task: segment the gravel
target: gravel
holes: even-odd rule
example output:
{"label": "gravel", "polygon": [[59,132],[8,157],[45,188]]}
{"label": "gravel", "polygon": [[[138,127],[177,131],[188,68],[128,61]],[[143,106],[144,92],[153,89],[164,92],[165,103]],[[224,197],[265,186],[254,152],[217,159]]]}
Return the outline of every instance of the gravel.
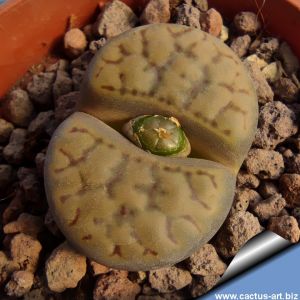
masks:
{"label": "gravel", "polygon": [[143,24],[167,23],[170,19],[170,9],[169,0],[150,0],[144,10],[140,17],[140,22]]}
{"label": "gravel", "polygon": [[[96,21],[82,29],[74,28],[65,35],[65,52],[55,63],[46,66],[43,71],[32,75],[26,87],[16,86],[6,96],[2,105],[3,113],[0,119],[0,192],[4,200],[1,210],[4,236],[0,253],[0,285],[8,296],[17,297],[24,296],[24,299],[45,299],[51,297],[59,299],[140,299],[187,299],[204,294],[218,282],[233,257],[248,240],[266,228],[297,244],[300,238],[300,139],[298,128],[300,112],[299,77],[299,61],[287,43],[273,37],[260,37],[262,27],[255,14],[246,11],[238,13],[225,28],[220,12],[208,7],[207,0],[151,0],[142,14],[137,16],[126,4],[118,0],[114,0],[103,8]],[[252,147],[237,177],[237,185],[233,205],[227,219],[215,237],[184,261],[175,266],[144,272],[118,271],[86,259],[69,245],[58,228],[47,204],[43,184],[43,169],[47,147],[52,134],[57,126],[75,111],[80,95],[80,86],[90,61],[98,50],[111,38],[135,26],[140,22],[144,24],[169,21],[201,29],[223,40],[236,52],[248,69],[258,95],[259,107],[258,129]],[[0,299],[7,297],[0,293]]]}

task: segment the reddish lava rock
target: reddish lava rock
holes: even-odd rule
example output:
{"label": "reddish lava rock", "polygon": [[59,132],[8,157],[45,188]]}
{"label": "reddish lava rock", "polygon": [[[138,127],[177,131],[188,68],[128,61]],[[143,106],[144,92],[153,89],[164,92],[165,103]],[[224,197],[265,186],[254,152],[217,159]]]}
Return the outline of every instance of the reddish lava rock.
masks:
{"label": "reddish lava rock", "polygon": [[298,129],[295,112],[288,107],[280,101],[275,101],[266,104],[261,110],[259,116],[258,125],[258,129],[255,137],[254,144],[258,147],[268,149],[274,149],[277,145],[296,133]]}
{"label": "reddish lava rock", "polygon": [[34,216],[27,213],[22,213],[18,218],[16,221],[13,221],[7,224],[3,227],[3,230],[5,234],[17,233],[21,232],[31,236],[34,237],[43,230],[43,220],[42,218],[38,216]]}
{"label": "reddish lava rock", "polygon": [[189,272],[185,270],[172,266],[173,267],[168,267],[150,271],[149,276],[149,281],[152,287],[160,292],[165,293],[170,292],[181,289],[191,283],[192,279],[192,278]]}
{"label": "reddish lava rock", "polygon": [[188,268],[192,274],[197,275],[205,276],[212,275],[222,275],[225,271],[227,266],[226,265],[220,258],[217,253],[213,245],[209,244],[207,244],[202,247],[196,252],[187,259],[187,262]]}
{"label": "reddish lava rock", "polygon": [[220,279],[220,276],[216,275],[209,275],[209,276],[202,277],[204,276],[198,276],[194,278],[193,282],[190,287],[191,296],[193,297],[197,297],[202,295],[206,293],[216,285]]}
{"label": "reddish lava rock", "polygon": [[247,157],[245,161],[245,165],[248,172],[258,176],[261,179],[278,179],[284,170],[284,163],[282,155],[278,152],[270,150],[260,149],[251,149],[249,152]]}
{"label": "reddish lava rock", "polygon": [[223,257],[228,258],[234,256],[243,245],[250,239],[257,234],[261,232],[261,228],[260,224],[258,220],[255,216],[248,212],[241,212],[236,213],[232,215],[227,219],[219,232],[216,237],[215,245],[217,250]]}
{"label": "reddish lava rock", "polygon": [[42,247],[39,241],[32,237],[25,234],[22,233],[15,235],[12,239],[10,243],[10,255],[12,260],[18,265],[18,269],[28,271],[34,273],[37,269],[40,252]]}
{"label": "reddish lava rock", "polygon": [[67,243],[63,243],[53,251],[51,255],[46,262],[45,268],[46,270],[46,274],[49,290],[56,292],[61,292],[68,288],[75,288],[86,272],[86,258],[73,250]]}
{"label": "reddish lava rock", "polygon": [[129,300],[135,299],[135,298],[139,293],[141,289],[139,285],[130,281],[125,274],[120,273],[116,272],[113,272],[99,276],[96,282],[93,294],[93,300],[116,300],[120,299]]}
{"label": "reddish lava rock", "polygon": [[271,218],[268,225],[268,229],[274,232],[293,243],[297,243],[299,241],[300,237],[300,230],[297,221],[294,217],[290,216],[280,216],[282,217],[277,217]]}
{"label": "reddish lava rock", "polygon": [[246,34],[253,35],[261,28],[261,24],[256,14],[252,12],[239,12],[234,18],[234,25],[236,30],[241,34]]}
{"label": "reddish lava rock", "polygon": [[286,200],[289,207],[299,207],[300,205],[300,175],[298,174],[283,174],[280,179],[279,184],[280,182],[280,190],[282,194]]}
{"label": "reddish lava rock", "polygon": [[240,170],[237,176],[237,181],[236,185],[241,188],[250,188],[255,189],[259,187],[260,181],[256,176],[244,170]]}
{"label": "reddish lava rock", "polygon": [[6,292],[8,296],[20,297],[29,292],[33,284],[33,281],[34,277],[33,273],[26,271],[15,271],[12,275],[11,280],[6,284],[5,289]]}
{"label": "reddish lava rock", "polygon": [[266,180],[263,180],[260,185],[258,190],[261,196],[266,199],[279,192],[279,187],[274,182]]}
{"label": "reddish lava rock", "polygon": [[255,204],[260,202],[262,199],[260,195],[255,190],[246,188],[241,188],[243,189],[238,189],[236,190],[233,204],[231,211],[233,213],[240,211],[246,211],[250,204],[250,208],[252,208]]}
{"label": "reddish lava rock", "polygon": [[111,270],[110,268],[100,264],[94,261],[89,261],[90,267],[91,265],[93,275],[96,276],[101,274],[105,274],[109,272]]}
{"label": "reddish lava rock", "polygon": [[206,32],[212,35],[217,37],[221,34],[223,23],[222,17],[220,13],[214,9],[212,8],[205,13],[201,13],[200,16],[200,21],[201,29]]}
{"label": "reddish lava rock", "polygon": [[141,23],[144,24],[164,23],[168,23],[170,19],[170,9],[169,0],[150,0],[144,10],[140,18]]}
{"label": "reddish lava rock", "polygon": [[279,194],[274,194],[276,195],[273,195],[269,198],[265,200],[261,201],[257,203],[253,206],[253,211],[258,217],[261,221],[264,221],[269,219],[269,218],[278,216],[284,208],[286,204],[286,202],[284,198]]}

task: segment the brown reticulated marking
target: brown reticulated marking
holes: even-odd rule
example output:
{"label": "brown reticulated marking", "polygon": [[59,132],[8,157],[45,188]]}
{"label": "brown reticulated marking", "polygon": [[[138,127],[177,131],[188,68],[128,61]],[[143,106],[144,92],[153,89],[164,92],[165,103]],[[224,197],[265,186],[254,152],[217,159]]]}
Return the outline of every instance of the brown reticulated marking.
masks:
{"label": "brown reticulated marking", "polygon": [[112,256],[116,256],[114,255],[121,257],[122,257],[121,248],[121,246],[119,245],[115,245],[114,249],[111,255]]}
{"label": "brown reticulated marking", "polygon": [[108,124],[121,124],[129,119],[142,114],[156,114],[171,115],[179,119],[190,139],[192,148],[195,156],[220,162],[237,171],[241,164],[252,142],[256,130],[258,109],[256,94],[251,81],[243,65],[231,49],[218,39],[200,30],[176,24],[157,24],[138,27],[120,35],[109,42],[98,52],[90,65],[87,78],[83,86],[80,110],[86,112],[99,118]]}
{"label": "brown reticulated marking", "polygon": [[175,263],[188,256],[211,238],[224,220],[230,208],[233,196],[235,180],[233,173],[228,169],[217,163],[205,160],[189,158],[185,159],[161,157],[146,153],[127,141],[124,137],[101,121],[87,114],[77,112],[62,123],[55,133],[49,145],[45,167],[45,183],[48,202],[61,230],[84,254],[98,262],[116,268],[134,270],[146,270]]}
{"label": "brown reticulated marking", "polygon": [[78,208],[77,207],[75,215],[72,221],[69,222],[69,226],[73,226],[78,222],[81,211],[81,210],[82,209]]}
{"label": "brown reticulated marking", "polygon": [[92,235],[90,234],[84,236],[83,235],[82,240],[87,241],[92,239]]}

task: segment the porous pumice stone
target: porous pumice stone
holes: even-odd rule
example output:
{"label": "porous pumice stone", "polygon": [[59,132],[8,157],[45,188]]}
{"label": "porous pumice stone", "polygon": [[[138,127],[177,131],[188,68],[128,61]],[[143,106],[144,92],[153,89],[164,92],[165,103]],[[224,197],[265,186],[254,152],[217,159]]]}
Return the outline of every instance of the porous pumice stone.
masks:
{"label": "porous pumice stone", "polygon": [[256,94],[248,74],[240,60],[231,49],[220,40],[198,29],[175,24],[155,24],[134,28],[110,40],[95,56],[90,65],[81,90],[81,99],[78,109],[100,119],[117,130],[130,119],[145,114],[152,115],[156,114],[175,117],[179,120],[191,144],[193,157],[204,158],[219,162],[227,166],[236,173],[239,169],[251,145],[256,129],[257,123],[258,107]]}
{"label": "porous pumice stone", "polygon": [[212,238],[223,222],[231,206],[234,192],[235,176],[228,168],[216,162],[193,158],[178,158],[153,155],[139,148],[115,130],[98,119],[85,113],[76,112],[60,125],[51,139],[45,162],[45,186],[49,206],[59,227],[74,247],[95,261],[114,268],[132,270],[148,270],[174,264],[188,257],[202,245]]}

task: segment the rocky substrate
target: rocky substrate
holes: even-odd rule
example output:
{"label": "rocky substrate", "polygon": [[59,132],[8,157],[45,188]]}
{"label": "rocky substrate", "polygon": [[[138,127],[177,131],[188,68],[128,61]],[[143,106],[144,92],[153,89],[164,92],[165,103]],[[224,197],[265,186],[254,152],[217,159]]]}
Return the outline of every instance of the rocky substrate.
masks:
{"label": "rocky substrate", "polygon": [[[74,23],[65,35],[64,41],[65,53],[53,63],[42,64],[32,69],[8,94],[2,102],[2,116],[0,120],[0,192],[1,234],[0,269],[1,299],[12,299],[23,296],[25,300],[34,299],[136,299],[140,300],[161,299],[188,299],[204,294],[217,283],[232,258],[248,240],[265,229],[271,230],[294,243],[300,242],[300,137],[298,133],[300,115],[299,62],[287,43],[277,38],[266,36],[262,30],[263,26],[254,12],[241,12],[227,22],[215,8],[209,8],[206,0],[151,0],[139,17],[127,6],[118,0],[114,0],[103,9],[95,23],[87,25],[82,29],[75,28]],[[48,143],[56,127],[74,111],[82,78],[93,55],[111,38],[135,26],[161,22],[172,22],[201,29],[221,39],[232,48],[244,62],[255,85],[260,108],[258,130],[252,147],[238,175],[234,202],[230,213],[224,225],[210,243],[205,245],[185,261],[177,265],[148,272],[131,272],[114,270],[89,260],[70,247],[56,225],[48,208],[43,185],[43,165]]]}

